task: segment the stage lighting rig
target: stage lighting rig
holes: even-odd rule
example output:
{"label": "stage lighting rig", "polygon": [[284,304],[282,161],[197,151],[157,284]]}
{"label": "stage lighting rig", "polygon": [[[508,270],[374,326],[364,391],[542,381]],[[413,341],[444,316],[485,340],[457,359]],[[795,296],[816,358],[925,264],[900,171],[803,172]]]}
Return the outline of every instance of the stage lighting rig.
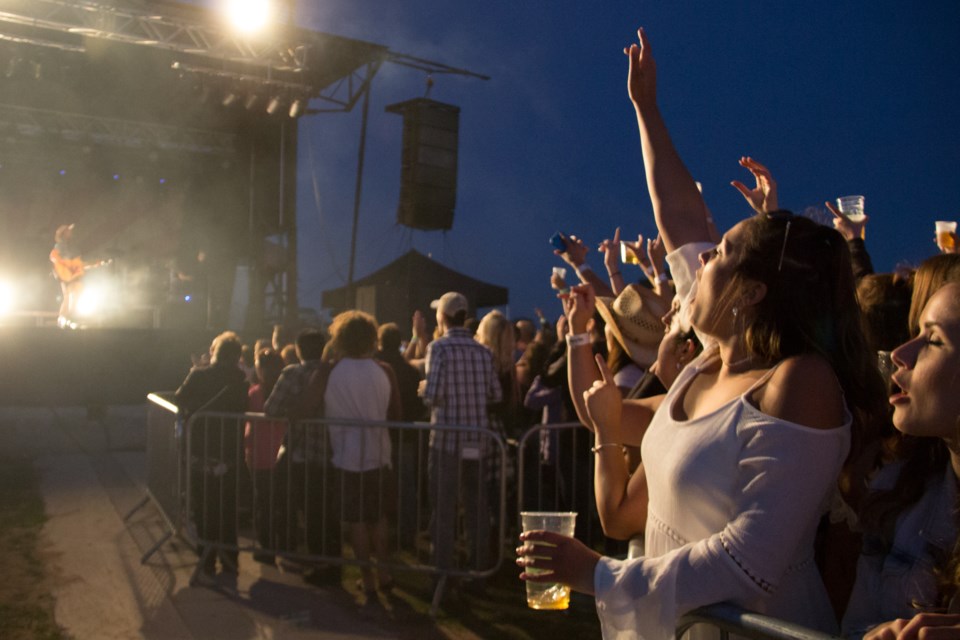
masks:
{"label": "stage lighting rig", "polygon": [[228,0],[225,7],[229,23],[240,33],[248,36],[262,32],[268,27],[273,18],[273,7],[270,0]]}
{"label": "stage lighting rig", "polygon": [[282,101],[280,97],[274,96],[269,102],[266,108],[266,112],[270,115],[275,115],[280,109],[282,105]]}

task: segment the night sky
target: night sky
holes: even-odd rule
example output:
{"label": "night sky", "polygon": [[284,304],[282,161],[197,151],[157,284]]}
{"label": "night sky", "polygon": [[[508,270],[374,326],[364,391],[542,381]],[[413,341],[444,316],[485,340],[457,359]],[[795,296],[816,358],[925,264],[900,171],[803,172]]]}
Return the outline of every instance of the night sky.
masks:
{"label": "night sky", "polygon": [[[489,75],[491,81],[439,75],[429,97],[461,107],[458,196],[453,230],[445,233],[412,231],[395,224],[400,182],[401,117],[383,111],[385,105],[425,95],[425,75],[396,65],[384,65],[373,86],[356,263],[357,279],[381,267],[413,247],[470,276],[509,287],[511,317],[531,316],[536,306],[554,317],[560,310],[548,283],[551,267],[559,264],[547,241],[556,229],[585,238],[593,248],[621,225],[624,236],[655,233],[633,112],[625,90],[627,61],[621,49],[635,39],[636,26],[645,26],[658,64],[659,102],[674,141],[723,231],[751,211],[729,182],[750,177],[736,162],[744,154],[769,165],[780,185],[780,205],[798,212],[842,195],[864,194],[868,216],[867,246],[879,271],[889,270],[901,260],[916,263],[937,250],[932,241],[934,219],[960,219],[960,109],[956,106],[960,73],[960,2],[824,1],[632,2],[377,0],[298,0],[295,19],[304,27],[385,45],[396,51]],[[359,107],[349,114],[317,115],[301,120],[299,196],[301,305],[319,307],[320,292],[346,283],[360,119]],[[589,261],[603,273],[600,254],[593,252]]]}

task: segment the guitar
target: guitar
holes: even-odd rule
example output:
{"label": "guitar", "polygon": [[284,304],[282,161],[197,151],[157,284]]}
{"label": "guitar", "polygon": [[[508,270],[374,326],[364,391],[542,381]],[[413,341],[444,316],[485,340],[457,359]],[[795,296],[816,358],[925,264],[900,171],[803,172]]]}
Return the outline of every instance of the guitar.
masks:
{"label": "guitar", "polygon": [[112,263],[112,259],[105,260],[89,263],[84,263],[79,257],[70,259],[62,258],[55,249],[50,255],[50,259],[53,264],[54,273],[58,280],[63,283],[69,283],[83,276],[86,271],[106,266]]}

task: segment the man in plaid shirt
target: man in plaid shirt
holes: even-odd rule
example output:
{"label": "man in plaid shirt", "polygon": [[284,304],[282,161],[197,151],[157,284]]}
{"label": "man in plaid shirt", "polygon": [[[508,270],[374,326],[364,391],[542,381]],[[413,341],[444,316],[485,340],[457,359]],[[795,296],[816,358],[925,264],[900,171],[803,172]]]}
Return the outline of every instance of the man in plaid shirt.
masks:
{"label": "man in plaid shirt", "polygon": [[433,509],[432,536],[436,565],[442,569],[455,568],[454,553],[458,497],[463,505],[465,519],[465,534],[469,541],[470,563],[466,569],[489,569],[491,522],[486,478],[483,473],[484,459],[491,449],[488,436],[479,433],[489,431],[488,404],[502,400],[502,392],[490,351],[474,339],[464,326],[468,310],[467,298],[456,292],[448,292],[430,305],[437,310],[437,324],[443,335],[428,346],[426,358],[426,377],[423,393],[424,400],[431,410],[431,424],[464,428],[460,430],[435,430],[431,432],[428,462],[431,504]]}

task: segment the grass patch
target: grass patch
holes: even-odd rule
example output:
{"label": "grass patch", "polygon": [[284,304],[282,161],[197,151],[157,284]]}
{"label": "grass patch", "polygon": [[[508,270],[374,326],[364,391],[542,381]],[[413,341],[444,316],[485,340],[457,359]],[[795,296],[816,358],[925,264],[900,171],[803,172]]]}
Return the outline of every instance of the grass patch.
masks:
{"label": "grass patch", "polygon": [[54,617],[54,599],[50,592],[39,545],[40,533],[46,518],[37,475],[29,459],[21,458],[0,458],[0,564],[4,569],[0,589],[0,638],[7,640],[64,640],[69,637],[56,625]]}

